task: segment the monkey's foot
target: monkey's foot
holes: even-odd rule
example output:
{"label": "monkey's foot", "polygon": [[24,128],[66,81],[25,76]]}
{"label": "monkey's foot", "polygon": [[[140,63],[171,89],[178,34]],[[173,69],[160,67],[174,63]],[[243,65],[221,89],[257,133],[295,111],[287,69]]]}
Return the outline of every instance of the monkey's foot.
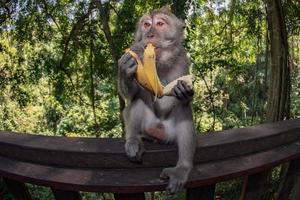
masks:
{"label": "monkey's foot", "polygon": [[137,139],[129,139],[131,140],[127,140],[125,144],[125,151],[129,160],[133,162],[140,163],[142,162],[142,156],[145,150],[144,149],[143,145],[141,141]]}
{"label": "monkey's foot", "polygon": [[184,167],[176,167],[172,168],[164,168],[160,176],[161,179],[169,179],[169,182],[167,187],[167,191],[171,193],[171,194],[182,191],[186,182],[187,181],[190,170],[190,168]]}

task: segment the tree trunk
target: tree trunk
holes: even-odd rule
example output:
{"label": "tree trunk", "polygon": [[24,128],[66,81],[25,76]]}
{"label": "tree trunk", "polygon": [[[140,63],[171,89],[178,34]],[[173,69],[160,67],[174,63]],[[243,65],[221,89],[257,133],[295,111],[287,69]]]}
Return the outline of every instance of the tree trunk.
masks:
{"label": "tree trunk", "polygon": [[[289,117],[289,108],[288,110],[290,92],[289,88],[290,82],[290,71],[288,63],[288,51],[287,34],[285,22],[281,0],[266,0],[267,20],[268,29],[270,36],[271,70],[270,85],[268,91],[266,122],[273,122],[283,120]],[[264,174],[264,176],[258,184],[260,184],[263,186],[262,191],[265,191],[263,196],[270,196],[267,193],[269,187],[269,183],[271,176],[271,170]]]}
{"label": "tree trunk", "polygon": [[290,71],[288,63],[288,49],[287,34],[284,16],[283,11],[282,4],[280,0],[266,0],[267,8],[267,17],[268,27],[270,35],[271,51],[271,78],[269,90],[268,95],[267,108],[266,121],[270,122],[279,121],[284,119],[289,118],[289,101],[290,91],[289,87],[290,83]]}
{"label": "tree trunk", "polygon": [[[109,25],[109,16],[108,12],[109,8],[108,6],[109,4],[104,5],[98,0],[94,0],[96,6],[99,10],[101,18],[103,29],[106,39],[109,45],[110,51],[111,52],[114,64],[115,85],[117,89],[117,84],[118,66],[118,60],[119,56],[115,47],[111,33]],[[122,116],[122,112],[125,107],[125,102],[119,94],[118,94],[120,110],[120,118],[122,126],[122,135],[124,138],[125,132],[125,127],[124,120]]]}
{"label": "tree trunk", "polygon": [[94,120],[94,125],[97,138],[98,137],[100,136],[99,129],[97,121],[96,109],[95,102],[95,92],[94,75],[94,65],[93,67],[94,58],[93,54],[94,50],[94,46],[93,41],[94,41],[93,34],[91,31],[91,27],[90,29],[91,24],[89,24],[89,32],[91,33],[90,38],[90,53],[89,57],[90,75],[90,96],[92,108]]}
{"label": "tree trunk", "polygon": [[171,6],[171,9],[174,14],[178,17],[184,20],[186,19],[187,15],[188,4],[186,0],[174,0],[171,2],[173,2]]}
{"label": "tree trunk", "polygon": [[[281,0],[266,0],[267,15],[268,29],[270,34],[270,38],[271,66],[271,77],[269,90],[268,95],[267,109],[266,120],[268,122],[281,121],[279,120],[289,119],[290,115],[290,89],[291,85],[290,78],[290,67],[288,61],[288,48],[287,31],[285,22],[285,18],[283,8]],[[283,185],[288,177],[286,177],[286,170],[288,169],[287,165],[283,165],[281,175],[281,182],[278,193],[281,194],[285,191]]]}

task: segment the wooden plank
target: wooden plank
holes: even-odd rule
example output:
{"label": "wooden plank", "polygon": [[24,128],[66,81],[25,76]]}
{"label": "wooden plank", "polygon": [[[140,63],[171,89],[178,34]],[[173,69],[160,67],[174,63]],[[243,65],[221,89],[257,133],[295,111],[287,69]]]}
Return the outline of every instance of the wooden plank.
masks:
{"label": "wooden plank", "polygon": [[214,200],[215,194],[215,184],[212,185],[204,186],[197,188],[191,188],[187,189],[186,194],[186,200]]}
{"label": "wooden plank", "polygon": [[[22,134],[4,131],[0,131],[0,155],[18,160],[40,164],[74,168],[126,168],[167,167],[175,165],[177,161],[177,151],[175,147],[176,146],[145,142],[146,151],[143,158],[143,164],[141,165],[130,162],[127,158],[124,151],[124,139],[71,138]],[[239,129],[235,129],[218,132],[214,134],[198,134],[197,139],[197,148],[194,160],[196,164],[206,162],[235,157],[266,150],[282,145],[290,143],[300,139],[300,120],[290,120],[281,122],[265,124]]]}
{"label": "wooden plank", "polygon": [[246,181],[244,184],[245,189],[243,189],[240,199],[241,200],[261,200],[265,199],[265,193],[268,189],[268,179],[270,172],[270,170],[266,170],[266,171],[261,172],[248,176],[249,177],[245,179]]}
{"label": "wooden plank", "polygon": [[9,192],[13,195],[15,199],[26,200],[30,200],[32,199],[31,196],[24,183],[20,182],[10,179],[5,178],[3,179],[6,185]]}
{"label": "wooden plank", "polygon": [[[97,192],[128,193],[136,193],[158,191],[166,190],[167,182],[159,179],[162,168],[113,169],[75,168],[64,168],[52,166],[47,166],[23,162],[10,159],[0,156],[0,176],[11,178],[24,182],[47,186],[57,189]],[[259,152],[255,154],[223,160],[215,162],[204,163],[195,165],[190,175],[190,178],[186,185],[187,188],[191,188],[200,187],[204,185],[209,185],[243,176],[251,175],[262,171],[295,158],[300,157],[300,142],[290,144],[263,152]]]}
{"label": "wooden plank", "polygon": [[144,193],[135,193],[129,194],[115,193],[114,196],[115,200],[145,200],[145,196]]}
{"label": "wooden plank", "polygon": [[51,189],[54,196],[56,200],[81,200],[81,196],[80,196],[79,192],[75,191],[67,191],[55,189]]}
{"label": "wooden plank", "polygon": [[[281,186],[277,200],[281,200],[292,199],[294,198],[292,196],[296,194],[292,194],[292,190],[294,187],[300,175],[300,159],[295,159],[297,160],[292,160],[289,164],[288,170],[286,175]],[[298,187],[297,189],[299,190]]]}

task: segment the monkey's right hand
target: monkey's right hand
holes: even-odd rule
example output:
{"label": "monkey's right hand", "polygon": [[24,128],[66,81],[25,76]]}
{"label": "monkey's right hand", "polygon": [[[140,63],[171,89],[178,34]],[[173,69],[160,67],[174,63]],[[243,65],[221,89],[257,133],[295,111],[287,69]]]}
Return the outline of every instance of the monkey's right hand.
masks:
{"label": "monkey's right hand", "polygon": [[125,53],[119,60],[118,62],[118,66],[120,70],[121,74],[129,79],[133,79],[135,73],[137,69],[137,64],[135,60],[129,53]]}

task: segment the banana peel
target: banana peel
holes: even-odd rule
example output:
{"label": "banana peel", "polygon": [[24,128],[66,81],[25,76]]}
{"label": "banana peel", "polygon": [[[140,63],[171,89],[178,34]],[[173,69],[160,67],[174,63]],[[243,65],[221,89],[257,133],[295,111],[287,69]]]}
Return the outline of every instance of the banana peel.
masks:
{"label": "banana peel", "polygon": [[192,75],[186,75],[178,78],[171,82],[165,86],[162,85],[160,81],[157,73],[156,66],[155,47],[150,43],[148,43],[144,51],[143,59],[143,63],[140,59],[136,53],[129,49],[125,51],[130,54],[135,60],[137,63],[137,70],[135,74],[135,77],[138,83],[152,93],[156,98],[158,97],[167,96],[171,96],[172,91],[174,86],[176,86],[176,85],[179,80],[184,81],[185,81],[188,86],[192,88],[193,88],[193,83],[195,79],[196,78]]}

